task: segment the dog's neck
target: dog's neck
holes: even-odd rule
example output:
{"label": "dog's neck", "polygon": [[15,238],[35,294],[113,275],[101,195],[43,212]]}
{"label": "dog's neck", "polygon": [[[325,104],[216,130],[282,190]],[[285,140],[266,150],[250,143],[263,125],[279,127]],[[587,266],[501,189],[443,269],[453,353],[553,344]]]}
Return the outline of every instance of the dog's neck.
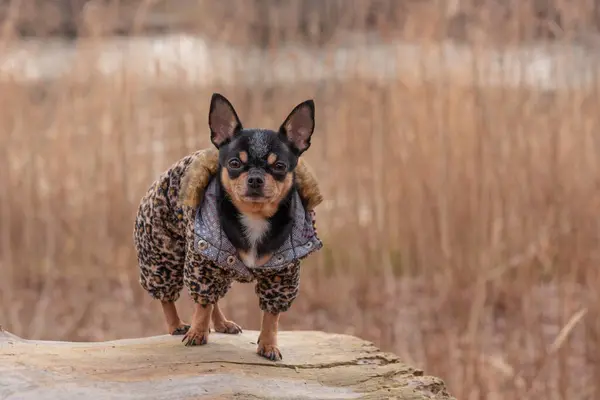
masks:
{"label": "dog's neck", "polygon": [[281,247],[289,235],[293,227],[293,216],[294,206],[293,195],[297,189],[295,184],[280,203],[274,214],[268,218],[256,213],[250,213],[245,210],[241,210],[236,206],[219,181],[218,200],[219,219],[223,230],[232,244],[237,249],[241,259],[249,267],[260,266],[267,262],[274,251]]}

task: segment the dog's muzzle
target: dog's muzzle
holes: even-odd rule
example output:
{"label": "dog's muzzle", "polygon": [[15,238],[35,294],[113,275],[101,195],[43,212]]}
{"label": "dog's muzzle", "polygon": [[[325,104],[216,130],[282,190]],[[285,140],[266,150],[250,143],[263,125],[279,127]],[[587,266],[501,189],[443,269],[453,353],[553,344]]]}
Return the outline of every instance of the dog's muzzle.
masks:
{"label": "dog's muzzle", "polygon": [[263,190],[265,182],[264,176],[264,172],[256,169],[251,169],[248,174],[247,181],[247,195],[251,197],[259,197],[263,196]]}

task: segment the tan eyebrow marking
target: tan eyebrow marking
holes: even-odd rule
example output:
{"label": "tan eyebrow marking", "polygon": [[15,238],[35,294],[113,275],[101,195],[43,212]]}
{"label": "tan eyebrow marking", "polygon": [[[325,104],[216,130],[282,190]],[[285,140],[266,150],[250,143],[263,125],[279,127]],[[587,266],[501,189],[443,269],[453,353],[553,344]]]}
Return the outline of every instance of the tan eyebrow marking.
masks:
{"label": "tan eyebrow marking", "polygon": [[245,163],[248,161],[248,156],[247,152],[243,151],[242,150],[239,154],[239,157],[242,162]]}
{"label": "tan eyebrow marking", "polygon": [[267,159],[267,163],[270,165],[274,164],[277,160],[277,155],[274,153],[270,153]]}

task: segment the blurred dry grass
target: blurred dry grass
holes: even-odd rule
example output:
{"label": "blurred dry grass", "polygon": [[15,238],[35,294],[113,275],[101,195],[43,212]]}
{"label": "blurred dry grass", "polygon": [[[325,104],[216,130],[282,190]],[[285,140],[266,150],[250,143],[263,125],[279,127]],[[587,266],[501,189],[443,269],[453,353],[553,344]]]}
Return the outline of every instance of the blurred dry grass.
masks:
{"label": "blurred dry grass", "polygon": [[[83,83],[71,79],[42,83],[0,83],[0,270],[0,323],[14,333],[32,339],[100,340],[164,333],[160,310],[139,287],[132,241],[133,217],[140,197],[159,172],[184,155],[208,145],[207,108],[211,92],[220,91],[232,100],[247,126],[277,126],[294,104],[313,96],[317,105],[317,131],[307,157],[315,168],[328,201],[318,208],[318,228],[326,249],[305,263],[299,299],[283,318],[283,329],[314,329],[360,335],[443,378],[458,399],[594,399],[600,397],[600,246],[600,165],[600,87],[549,92],[457,85],[450,81],[430,83],[412,78],[378,84],[358,80],[268,87],[196,87],[146,88],[132,74],[125,78],[93,76]],[[235,285],[224,301],[226,315],[250,330],[259,328],[258,305],[251,285]],[[425,24],[418,13],[404,26],[435,30],[436,23]],[[190,301],[183,295],[184,311],[190,312]],[[581,19],[592,9],[580,8]],[[412,38],[409,27],[403,37]]]}

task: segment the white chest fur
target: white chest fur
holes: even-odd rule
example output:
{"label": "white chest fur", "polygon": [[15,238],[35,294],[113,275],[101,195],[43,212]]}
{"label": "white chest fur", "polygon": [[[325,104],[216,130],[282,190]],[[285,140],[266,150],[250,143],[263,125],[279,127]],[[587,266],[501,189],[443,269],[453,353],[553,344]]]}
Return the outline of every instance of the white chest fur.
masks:
{"label": "white chest fur", "polygon": [[240,254],[240,257],[246,266],[253,267],[256,265],[257,257],[257,246],[262,237],[267,233],[270,227],[268,220],[262,218],[245,215],[241,215],[240,220],[246,237],[250,244],[249,252]]}

